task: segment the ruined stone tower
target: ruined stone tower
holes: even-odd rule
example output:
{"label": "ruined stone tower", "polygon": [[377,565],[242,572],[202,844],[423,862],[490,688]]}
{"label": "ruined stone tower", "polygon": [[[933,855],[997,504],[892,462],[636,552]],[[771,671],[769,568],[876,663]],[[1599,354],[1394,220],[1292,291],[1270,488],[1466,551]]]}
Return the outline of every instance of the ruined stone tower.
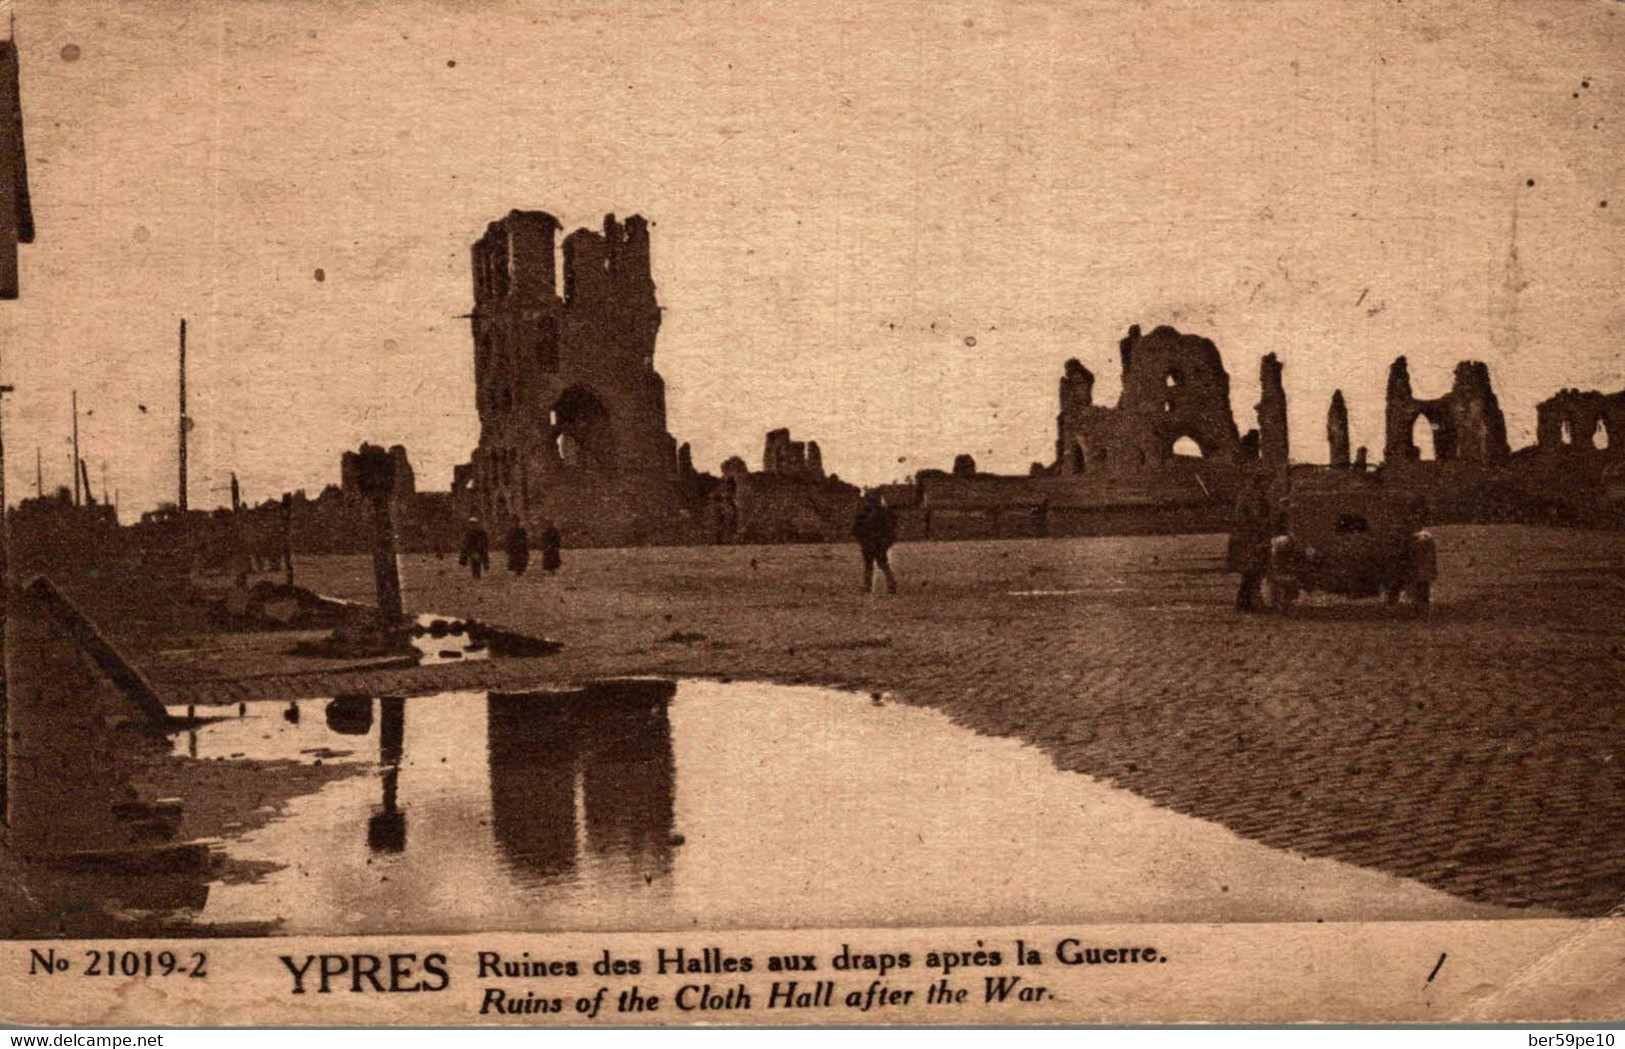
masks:
{"label": "ruined stone tower", "polygon": [[1335,390],[1329,405],[1327,421],[1327,432],[1329,452],[1329,464],[1336,468],[1344,468],[1350,466],[1350,441],[1349,424],[1346,403],[1341,390]]}
{"label": "ruined stone tower", "polygon": [[1256,408],[1258,423],[1260,465],[1268,472],[1284,476],[1290,462],[1287,402],[1282,379],[1283,367],[1276,354],[1270,353],[1261,358],[1260,367],[1261,398]]}
{"label": "ruined stone tower", "polygon": [[562,261],[555,252],[560,222],[545,211],[515,211],[490,225],[472,249],[474,305],[471,315],[480,439],[469,470],[471,496],[488,527],[504,527],[518,519],[534,532],[545,520],[557,523],[570,543],[620,543],[658,541],[676,517],[681,503],[676,444],[666,428],[664,383],[652,364],[661,315],[651,274],[648,225],[639,215],[620,222],[607,215],[601,233],[581,228],[562,239]]}

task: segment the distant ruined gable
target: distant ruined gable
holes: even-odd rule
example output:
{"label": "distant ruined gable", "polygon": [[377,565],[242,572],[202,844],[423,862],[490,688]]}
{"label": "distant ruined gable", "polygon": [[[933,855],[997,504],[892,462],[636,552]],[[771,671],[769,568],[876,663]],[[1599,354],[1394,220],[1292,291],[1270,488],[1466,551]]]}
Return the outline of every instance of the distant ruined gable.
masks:
{"label": "distant ruined gable", "polygon": [[1614,455],[1625,455],[1625,391],[1606,393],[1567,388],[1537,405],[1537,447],[1547,453],[1574,450],[1606,451]]}
{"label": "distant ruined gable", "polygon": [[768,432],[765,439],[762,472],[815,479],[822,479],[824,475],[821,451],[816,441],[807,442],[793,441],[787,428],[780,428]]}
{"label": "distant ruined gable", "polygon": [[1387,388],[1384,464],[1406,464],[1423,458],[1423,450],[1412,440],[1416,420],[1424,417],[1431,427],[1433,458],[1440,462],[1462,462],[1488,466],[1505,462],[1510,454],[1505,421],[1493,390],[1487,365],[1477,361],[1464,361],[1457,364],[1451,391],[1436,399],[1418,399],[1413,395],[1406,357],[1400,356],[1391,365]]}
{"label": "distant ruined gable", "polygon": [[861,493],[858,488],[824,472],[821,452],[816,441],[794,441],[788,428],[777,428],[765,434],[762,470],[752,473],[743,459],[732,456],[721,464],[722,478],[712,487],[707,506],[707,534],[718,543],[801,542],[839,541],[847,538]]}
{"label": "distant ruined gable", "polygon": [[1126,474],[1158,469],[1176,458],[1175,445],[1188,437],[1203,458],[1228,463],[1236,460],[1241,442],[1230,403],[1229,377],[1216,346],[1210,340],[1161,325],[1144,336],[1136,324],[1119,344],[1123,388],[1115,407],[1095,406],[1092,401],[1094,377],[1078,360],[1068,360],[1060,386],[1055,471],[1059,475]]}

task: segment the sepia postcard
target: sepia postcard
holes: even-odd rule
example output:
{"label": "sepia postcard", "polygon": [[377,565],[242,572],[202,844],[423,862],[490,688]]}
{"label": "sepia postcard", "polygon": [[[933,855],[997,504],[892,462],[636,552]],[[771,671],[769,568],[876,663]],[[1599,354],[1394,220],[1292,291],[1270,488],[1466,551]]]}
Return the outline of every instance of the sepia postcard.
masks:
{"label": "sepia postcard", "polygon": [[4,511],[4,817],[0,848],[0,1023],[51,1027],[1543,1023],[1617,1020],[1625,1006],[1625,5],[1611,0],[984,0],[587,2],[583,0],[10,0],[0,24],[0,503]]}

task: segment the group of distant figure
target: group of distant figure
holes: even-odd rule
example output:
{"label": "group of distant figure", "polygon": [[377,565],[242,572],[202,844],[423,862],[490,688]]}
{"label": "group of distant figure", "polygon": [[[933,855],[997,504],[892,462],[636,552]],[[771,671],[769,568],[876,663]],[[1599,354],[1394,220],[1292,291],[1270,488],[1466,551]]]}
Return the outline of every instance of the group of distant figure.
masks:
{"label": "group of distant figure", "polygon": [[[468,567],[472,578],[477,580],[490,570],[490,537],[479,518],[471,517],[464,535],[459,556],[459,564]],[[523,575],[529,567],[531,550],[530,537],[522,523],[515,521],[504,534],[503,545],[507,569],[516,576]],[[562,535],[554,523],[550,521],[544,525],[540,546],[542,570],[550,575],[562,568]]]}
{"label": "group of distant figure", "polygon": [[[852,534],[858,543],[862,560],[863,592],[871,593],[876,569],[883,575],[888,593],[895,594],[899,584],[889,561],[889,552],[897,537],[897,515],[877,493],[869,493],[862,502],[852,524]],[[473,579],[479,580],[491,568],[491,543],[489,534],[478,517],[470,517],[464,534],[459,556],[459,564],[468,568]],[[524,575],[530,564],[531,546],[529,534],[522,523],[515,521],[504,534],[503,547],[508,571],[517,576]],[[550,575],[562,568],[562,535],[554,523],[550,521],[544,525],[540,543],[541,569]]]}
{"label": "group of distant figure", "polygon": [[[1235,604],[1238,611],[1251,612],[1262,609],[1261,585],[1267,569],[1271,538],[1285,531],[1283,510],[1266,482],[1260,481],[1244,488],[1238,499],[1227,555],[1227,568],[1241,577]],[[888,555],[897,540],[897,515],[877,492],[870,492],[863,498],[850,530],[857,542],[862,562],[862,592],[872,593],[876,569],[883,576],[888,594],[898,593],[898,581]],[[458,563],[469,568],[472,579],[478,580],[491,569],[490,537],[478,517],[470,517],[463,540]],[[523,576],[531,563],[530,535],[522,523],[516,521],[507,529],[502,543],[508,571],[517,576]],[[562,568],[562,534],[550,520],[544,524],[540,543],[541,569],[550,575]]]}

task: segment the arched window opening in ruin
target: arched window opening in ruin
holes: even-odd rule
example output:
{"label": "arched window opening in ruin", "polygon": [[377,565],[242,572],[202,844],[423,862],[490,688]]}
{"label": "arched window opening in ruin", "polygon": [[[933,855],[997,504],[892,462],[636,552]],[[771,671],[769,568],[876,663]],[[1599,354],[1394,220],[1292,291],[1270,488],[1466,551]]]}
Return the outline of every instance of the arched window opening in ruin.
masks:
{"label": "arched window opening in ruin", "polygon": [[1560,431],[1560,444],[1567,446],[1573,446],[1574,440],[1573,423],[1566,419],[1562,421]]}
{"label": "arched window opening in ruin", "polygon": [[1164,406],[1164,410],[1166,413],[1170,413],[1175,409],[1171,399],[1165,399]]}
{"label": "arched window opening in ruin", "polygon": [[570,466],[604,469],[612,468],[615,462],[613,433],[608,412],[598,397],[589,389],[578,386],[565,390],[552,409],[553,427],[561,461]]}
{"label": "arched window opening in ruin", "polygon": [[1070,473],[1075,474],[1081,474],[1087,471],[1087,458],[1085,450],[1081,442],[1073,445],[1070,451]]}
{"label": "arched window opening in ruin", "polygon": [[1412,429],[1412,444],[1416,450],[1416,458],[1425,461],[1432,461],[1436,459],[1436,444],[1437,438],[1434,426],[1426,415],[1419,414],[1414,421]]}
{"label": "arched window opening in ruin", "polygon": [[1184,378],[1181,372],[1177,369],[1170,369],[1165,376],[1165,385],[1170,388],[1176,388],[1184,385]]}
{"label": "arched window opening in ruin", "polygon": [[1612,447],[1612,433],[1607,424],[1607,420],[1599,416],[1593,434],[1593,446],[1598,449],[1608,449]]}
{"label": "arched window opening in ruin", "polygon": [[1198,458],[1204,458],[1202,450],[1195,440],[1189,436],[1183,436],[1174,441],[1171,447],[1171,455],[1175,457]]}

